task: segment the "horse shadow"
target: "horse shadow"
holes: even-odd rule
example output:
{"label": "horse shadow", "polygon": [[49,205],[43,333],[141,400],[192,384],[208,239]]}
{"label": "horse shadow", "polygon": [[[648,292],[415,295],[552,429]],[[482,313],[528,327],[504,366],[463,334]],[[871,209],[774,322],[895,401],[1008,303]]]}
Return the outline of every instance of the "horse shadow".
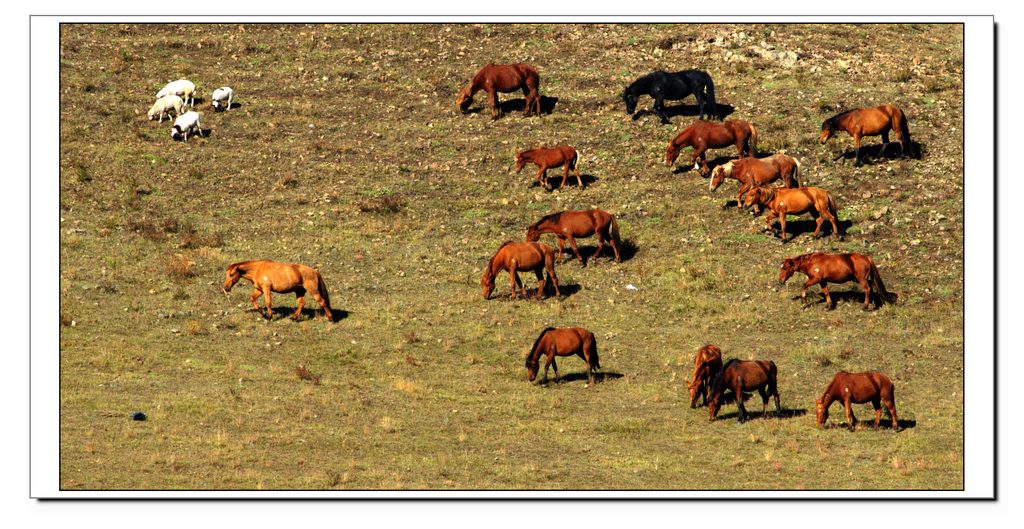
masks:
{"label": "horse shadow", "polygon": [[[898,419],[896,431],[897,432],[916,427],[916,420],[912,419]],[[879,423],[878,430],[892,430],[891,419],[887,412],[883,412],[882,417]],[[842,421],[835,421],[826,423],[823,428],[826,429],[848,429],[848,424],[843,416]],[[860,418],[857,419],[857,425],[858,429],[873,429],[873,424],[874,420],[873,417],[867,420]]]}
{"label": "horse shadow", "polygon": [[[714,168],[727,162],[735,160],[735,158],[728,156],[720,156],[707,161],[708,170],[707,174],[700,170],[696,171],[698,175],[703,178],[709,178]],[[686,163],[680,163],[677,158],[677,165],[672,172],[674,174],[682,174],[694,170],[692,164]]]}
{"label": "horse shadow", "polygon": [[[537,288],[528,288],[526,291],[526,298],[520,295],[513,299],[507,294],[492,295],[492,299],[502,299],[508,301],[536,301],[543,302],[555,298],[555,292],[553,286],[549,280],[545,286],[544,295],[539,301],[537,298]],[[565,283],[559,282],[559,288],[560,296],[558,300],[565,299],[574,295],[581,291],[582,287],[578,284],[574,283]],[[528,280],[526,275],[521,275],[521,279],[526,283],[535,277],[530,272]]]}
{"label": "horse shadow", "polygon": [[[499,108],[503,113],[520,112],[524,112],[526,107],[526,102],[525,98],[519,98],[515,99],[510,99],[499,102]],[[543,114],[551,114],[559,101],[559,98],[540,95],[540,112]]]}
{"label": "horse shadow", "polygon": [[[799,220],[788,220],[786,224],[786,231],[788,238],[787,242],[791,242],[798,236],[802,234],[813,234],[817,223],[812,219],[801,219]],[[823,223],[819,236],[823,238],[832,236],[832,230],[831,223],[826,219]],[[837,220],[837,225],[842,233],[846,234],[853,225],[852,221],[848,220]],[[776,220],[773,224],[778,227],[778,223]],[[761,212],[767,211],[767,207]],[[775,237],[782,237],[776,234]]]}
{"label": "horse shadow", "polygon": [[[592,260],[600,258],[601,261],[607,261],[613,264],[614,250],[608,242],[606,242],[600,256],[597,255],[597,245],[577,245],[580,255],[589,267]],[[619,245],[619,255],[621,262],[626,262],[633,259],[639,249],[631,239],[622,239]],[[566,247],[566,251],[569,257],[574,257],[571,248]]]}
{"label": "horse shadow", "polygon": [[[855,283],[850,283],[842,290],[837,290],[838,286],[835,284],[830,285],[830,296],[837,307],[842,303],[859,306],[863,304],[864,294]],[[825,303],[825,297],[823,292],[818,289],[817,296],[813,296],[808,290],[808,305],[811,306]],[[800,296],[798,295],[791,297],[793,301],[800,300]],[[871,300],[874,304],[875,300],[873,296]],[[872,303],[871,307],[874,308]]]}
{"label": "horse shadow", "polygon": [[[302,309],[299,317],[296,321],[314,320],[323,317],[322,311],[323,309],[319,307],[314,308],[307,306]],[[276,307],[272,307],[272,316],[271,321],[279,319],[291,318],[294,313],[294,308],[290,308],[286,306],[280,306]],[[338,322],[347,318],[351,314],[347,311],[342,309],[332,309],[332,317],[334,322]],[[261,308],[258,312],[266,319],[266,310]],[[249,311],[257,312],[256,308]]]}
{"label": "horse shadow", "polygon": [[[553,168],[552,171],[547,178],[549,185],[554,186],[558,185],[561,181],[562,176]],[[584,187],[588,187],[599,179],[597,177],[591,174],[581,173],[580,178],[582,181]],[[569,185],[579,187],[579,183],[571,172],[569,176],[566,180],[566,185]],[[534,178],[529,187],[532,188],[542,186]]]}
{"label": "horse shadow", "polygon": [[[783,408],[775,411],[770,402],[768,416],[764,417],[759,409],[753,409],[755,404],[750,402],[745,403],[747,410],[747,420],[755,419],[776,420],[784,420],[807,415],[808,409],[796,409]],[[721,413],[716,417],[716,420],[739,419],[739,413],[737,409],[735,412]]]}
{"label": "horse shadow", "polygon": [[[901,157],[899,142],[895,141],[891,141],[888,143],[873,143],[861,146],[861,158],[866,164],[873,165],[881,162],[900,159]],[[911,139],[908,146],[907,157],[914,159],[921,159],[926,151],[925,145]],[[833,162],[840,159],[849,160],[854,160],[856,153],[856,149],[846,149],[842,152],[833,158]]]}
{"label": "horse shadow", "polygon": [[[665,107],[665,113],[669,118],[680,116],[699,116],[700,105],[696,104],[679,103],[681,104]],[[729,104],[719,103],[716,102],[716,107],[718,111],[718,117],[724,119],[735,112],[735,107]],[[653,112],[653,108],[650,112]]]}
{"label": "horse shadow", "polygon": [[[547,384],[559,384],[563,383],[587,380],[587,375],[585,371],[580,372],[574,372],[561,375],[557,382],[553,378],[549,379]],[[620,373],[612,372],[597,371],[593,373],[594,377],[595,383],[602,383],[606,381],[622,378],[624,375]]]}

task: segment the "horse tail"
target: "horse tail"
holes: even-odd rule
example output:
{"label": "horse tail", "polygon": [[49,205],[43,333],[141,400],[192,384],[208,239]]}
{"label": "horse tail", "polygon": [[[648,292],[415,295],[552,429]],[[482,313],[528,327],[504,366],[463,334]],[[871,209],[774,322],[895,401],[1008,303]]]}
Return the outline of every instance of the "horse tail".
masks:
{"label": "horse tail", "polygon": [[874,262],[870,260],[870,272],[871,276],[870,283],[871,292],[876,295],[875,307],[880,307],[885,303],[894,304],[897,298],[897,295],[893,293],[889,293],[886,289],[878,270]]}
{"label": "horse tail", "polygon": [[601,367],[599,362],[598,347],[597,349],[596,338],[595,340],[591,334],[591,342],[592,346],[589,359],[590,365],[593,370],[599,370]]}
{"label": "horse tail", "polygon": [[795,161],[795,166],[792,175],[792,183],[794,188],[799,188],[800,186],[799,176],[800,170],[801,165],[799,159],[793,157],[794,163]]}
{"label": "horse tail", "polygon": [[610,237],[617,245],[621,245],[621,239],[618,226],[617,221],[614,215],[612,215],[611,220],[609,232]]}
{"label": "horse tail", "polygon": [[898,125],[900,133],[902,145],[912,156],[913,154],[913,146],[910,135],[908,123],[906,116],[901,109],[893,106],[894,110],[893,114],[894,128]]}
{"label": "horse tail", "polygon": [[530,368],[530,359],[533,358],[534,354],[538,348],[541,341],[545,334],[555,329],[554,327],[547,327],[543,329],[536,339],[528,354],[526,358],[526,367]]}
{"label": "horse tail", "polygon": [[319,271],[316,271],[317,277],[317,286],[318,292],[328,310],[328,318],[334,321],[334,317],[326,284],[322,276]]}
{"label": "horse tail", "polygon": [[710,75],[706,75],[705,80],[706,78],[706,101],[709,108],[709,114],[720,120],[723,118],[719,114],[715,99],[714,84]]}
{"label": "horse tail", "polygon": [[756,157],[757,148],[758,136],[756,129],[752,123],[749,124],[750,128],[751,134],[748,140],[748,152],[750,157]]}

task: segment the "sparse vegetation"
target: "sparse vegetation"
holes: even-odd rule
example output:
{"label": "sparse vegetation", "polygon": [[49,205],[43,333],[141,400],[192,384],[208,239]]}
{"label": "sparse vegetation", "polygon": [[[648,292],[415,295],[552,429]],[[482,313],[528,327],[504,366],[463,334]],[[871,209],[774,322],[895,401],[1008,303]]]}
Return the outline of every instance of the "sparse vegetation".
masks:
{"label": "sparse vegetation", "polygon": [[[61,29],[60,484],[65,489],[692,489],[960,489],[963,484],[963,316],[962,31],[955,25],[921,25],[906,39],[907,26],[703,25],[187,25],[63,25]],[[664,165],[664,144],[692,119],[693,99],[663,127],[652,114],[629,120],[618,96],[630,80],[651,70],[693,67],[712,73],[718,101],[735,108],[730,116],[766,126],[760,141],[801,159],[801,181],[830,190],[853,230],[845,242],[810,239],[811,219],[789,219],[794,241],[785,245],[761,231],[765,219],[736,211],[732,180],[713,193],[694,171],[674,173]],[[547,212],[592,207],[612,211],[632,249],[620,265],[602,256],[584,269],[571,260],[555,267],[566,296],[561,300],[482,300],[480,270],[503,240],[524,238],[526,226]],[[790,416],[738,424],[733,417],[709,424],[706,408],[690,410],[686,384],[696,349],[707,342],[721,345],[724,358],[772,358],[778,366],[781,401]],[[778,266],[783,257],[815,250],[868,252],[900,302],[876,312],[861,312],[861,290],[852,284],[830,286],[837,309],[825,312],[816,286],[808,290],[809,310],[799,310],[800,275],[778,287]],[[296,307],[293,294],[274,294],[275,319],[252,311],[246,282],[221,293],[226,264],[256,257],[304,263],[321,270],[339,321],[286,317]],[[917,424],[900,432],[814,428],[814,402],[836,371],[884,371],[894,380],[900,418]],[[835,155],[852,147],[846,135],[817,145],[820,122],[830,113],[884,102],[896,104],[908,114],[913,138],[927,148],[921,160],[882,159],[859,168]],[[480,94],[466,116],[455,107],[455,94],[483,64],[528,60],[540,69],[542,95],[558,99],[551,113],[525,119],[512,102],[522,94],[502,94],[508,114],[493,123]],[[586,390],[578,358],[558,362],[565,382],[543,388],[527,383],[524,357],[542,327],[583,325],[596,335],[605,378]],[[509,170],[516,150],[560,142],[576,146],[588,187],[547,192],[533,186],[533,174]],[[146,120],[156,90],[177,77],[197,82],[207,136],[172,143],[166,125]],[[241,107],[214,115],[207,99],[220,83],[235,88]],[[921,57],[907,83],[897,82],[910,57]],[[148,414],[147,422],[125,420],[136,409]],[[580,239],[582,253],[593,252],[596,240]],[[710,151],[710,159],[735,155],[726,149]],[[306,316],[321,309],[307,296]]]}

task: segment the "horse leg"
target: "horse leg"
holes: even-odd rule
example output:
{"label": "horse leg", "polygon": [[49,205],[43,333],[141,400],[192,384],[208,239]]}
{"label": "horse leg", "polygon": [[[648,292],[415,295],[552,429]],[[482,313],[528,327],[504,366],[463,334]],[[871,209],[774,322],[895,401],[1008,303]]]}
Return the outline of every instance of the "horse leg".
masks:
{"label": "horse leg", "polygon": [[564,262],[564,256],[563,256],[565,240],[564,238],[559,238],[558,241],[559,246],[559,250],[557,259],[562,265]]}
{"label": "horse leg", "polygon": [[567,179],[569,172],[570,168],[568,163],[565,163],[563,167],[563,177],[559,186],[558,189],[561,189],[564,185]]}
{"label": "horse leg", "polygon": [[864,301],[863,310],[868,311],[870,306],[870,299],[871,289],[866,276],[858,278],[858,282],[864,291]]}
{"label": "horse leg", "polygon": [[769,397],[765,387],[763,386],[758,388],[758,391],[762,399],[763,403],[763,418],[767,418],[768,416],[767,408],[769,399]]}
{"label": "horse leg", "polygon": [[500,116],[501,112],[497,95],[497,91],[493,89],[489,89],[488,94],[489,100],[492,112],[492,120],[496,120]]}
{"label": "horse leg", "polygon": [[820,279],[816,278],[809,278],[802,287],[801,292],[802,307],[806,309],[808,305],[806,301],[806,292],[807,288],[816,284],[820,282]]}
{"label": "horse leg", "polygon": [[890,399],[883,402],[890,415],[892,422],[892,427],[894,431],[898,429],[898,423],[896,410],[894,401]]}
{"label": "horse leg", "polygon": [[822,214],[824,216],[828,219],[832,227],[833,231],[833,236],[837,236],[841,242],[843,240],[843,236],[839,229],[836,218],[831,212],[826,210],[826,212]]}
{"label": "horse leg", "polygon": [[548,375],[549,369],[552,363],[553,357],[552,355],[548,354],[546,358],[544,376],[540,383],[545,386],[548,382]]}
{"label": "horse leg", "polygon": [[268,319],[273,319],[273,314],[271,306],[271,288],[266,287],[264,291],[265,302]]}
{"label": "horse leg", "polygon": [[578,185],[581,191],[582,190],[584,189],[584,184],[582,181],[581,175],[580,171],[579,171],[575,161],[574,160],[572,169],[577,179]]}
{"label": "horse leg", "polygon": [[738,376],[735,385],[733,389],[735,397],[736,402],[738,407],[739,418],[739,422],[745,422],[746,418],[746,412],[745,407],[743,401],[742,381]]}
{"label": "horse leg", "polygon": [[787,242],[786,223],[786,213],[779,213],[778,217],[780,222],[781,234],[782,242],[785,243]]}
{"label": "horse leg", "polygon": [[881,152],[883,156],[884,156],[889,144],[889,132],[888,131],[881,133],[882,143],[882,147]]}
{"label": "horse leg", "polygon": [[528,86],[524,84],[522,91],[524,95],[525,101],[524,115],[528,117],[531,113],[533,98],[532,94]]}
{"label": "horse leg", "polygon": [[548,168],[545,164],[541,164],[539,169],[537,179],[538,177],[538,182],[545,190],[549,190],[548,181],[546,174]]}
{"label": "horse leg", "polygon": [[855,431],[856,418],[853,413],[851,405],[851,400],[848,391],[844,396],[844,404],[845,412],[850,431]]}
{"label": "horse leg", "polygon": [[305,304],[305,299],[304,295],[299,295],[297,292],[297,306],[296,310],[291,317],[292,320],[298,320],[298,319],[302,312],[303,308]]}
{"label": "horse leg", "polygon": [[583,267],[587,266],[580,254],[574,239],[570,232],[567,236],[568,242],[571,248],[574,252],[577,258],[580,262]]}
{"label": "horse leg", "polygon": [[595,230],[595,234],[598,240],[598,246],[596,251],[593,257],[596,261],[597,257],[601,254],[604,246],[604,238],[601,229]]}
{"label": "horse leg", "polygon": [[880,400],[877,398],[871,402],[874,409],[876,416],[875,420],[873,424],[873,429],[877,430],[881,419],[882,409],[880,404]]}
{"label": "horse leg", "polygon": [[816,239],[819,237],[821,228],[823,224],[824,220],[823,216],[819,215],[815,216],[816,227],[813,233],[812,237]]}
{"label": "horse leg", "polygon": [[609,227],[608,238],[610,243],[612,247],[614,254],[614,258],[615,262],[619,263],[621,262],[620,251],[618,244]]}
{"label": "horse leg", "polygon": [[853,139],[855,148],[855,161],[854,166],[858,167],[862,165],[861,156],[861,136],[859,132],[855,132],[853,135]]}
{"label": "horse leg", "polygon": [[826,281],[821,281],[821,287],[824,294],[827,306],[827,310],[835,310],[835,305],[832,300],[831,300]]}
{"label": "horse leg", "polygon": [[[521,287],[521,282],[518,276],[515,262],[513,261],[510,266],[508,270],[510,276],[511,294],[511,299],[516,299],[517,294],[516,290],[516,286],[518,283]],[[524,294],[525,297],[525,291]]]}
{"label": "horse leg", "polygon": [[[538,282],[538,299],[541,299],[546,286],[546,282],[544,281],[543,274],[540,268],[534,269]],[[525,292],[524,295],[525,298]]]}
{"label": "horse leg", "polygon": [[705,148],[695,146],[694,151],[691,162],[693,165],[694,170],[700,171],[701,167],[698,163],[698,161],[702,161],[702,156]]}
{"label": "horse leg", "polygon": [[558,373],[557,363],[554,355],[552,355],[550,359],[550,363],[554,371],[555,375],[555,383],[558,383],[560,381],[560,377]]}
{"label": "horse leg", "polygon": [[253,293],[250,297],[250,301],[255,311],[259,311],[260,308],[257,301],[260,296],[262,295],[262,291],[258,288],[255,288]]}
{"label": "horse leg", "polygon": [[656,114],[660,119],[662,124],[669,124],[671,123],[667,115],[664,110],[664,99],[663,95],[659,91],[655,97],[654,110]]}

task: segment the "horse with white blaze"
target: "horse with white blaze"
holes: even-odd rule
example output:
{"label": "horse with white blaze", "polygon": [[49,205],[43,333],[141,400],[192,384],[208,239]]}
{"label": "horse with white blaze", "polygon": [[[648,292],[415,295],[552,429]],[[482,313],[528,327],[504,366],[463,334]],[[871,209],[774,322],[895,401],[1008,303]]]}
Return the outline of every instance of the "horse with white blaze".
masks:
{"label": "horse with white blaze", "polygon": [[175,121],[171,131],[171,137],[176,140],[183,135],[183,140],[187,143],[189,133],[195,130],[201,137],[203,135],[200,123],[200,113],[193,111],[189,111],[179,116]]}
{"label": "horse with white blaze", "polygon": [[162,90],[157,93],[157,100],[169,94],[173,94],[182,98],[184,102],[190,106],[194,106],[194,97],[196,90],[195,84],[188,80],[182,79],[168,83]]}
{"label": "horse with white blaze", "polygon": [[229,87],[225,86],[215,90],[212,95],[212,106],[215,111],[230,109],[233,97],[233,89]]}
{"label": "horse with white blaze", "polygon": [[158,119],[162,124],[165,114],[170,118],[170,113],[173,109],[175,116],[181,116],[183,109],[183,100],[178,95],[170,94],[162,97],[156,101],[147,114],[149,120]]}

